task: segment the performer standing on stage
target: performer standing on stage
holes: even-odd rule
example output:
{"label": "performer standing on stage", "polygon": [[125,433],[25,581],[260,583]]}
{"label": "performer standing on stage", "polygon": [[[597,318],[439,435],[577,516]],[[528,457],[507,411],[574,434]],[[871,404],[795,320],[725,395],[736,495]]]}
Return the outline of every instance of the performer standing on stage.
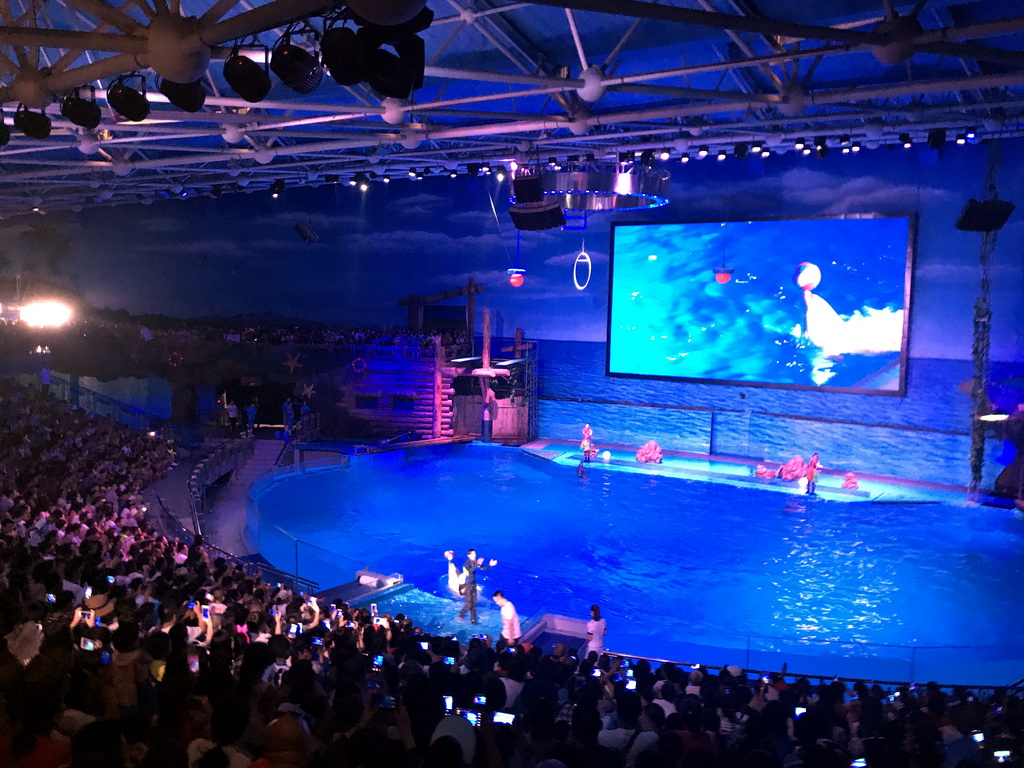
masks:
{"label": "performer standing on stage", "polygon": [[[472,623],[477,625],[477,604],[478,592],[475,577],[476,569],[486,570],[498,564],[497,560],[491,559],[488,565],[484,565],[484,558],[478,558],[476,550],[471,548],[467,553],[467,559],[463,567],[465,575],[465,583],[460,585],[465,601],[463,606],[458,615],[458,619],[462,619],[465,613],[469,611]],[[455,556],[450,550],[444,554],[450,561]]]}
{"label": "performer standing on stage", "polygon": [[596,455],[597,451],[592,442],[592,430],[591,425],[587,422],[582,431],[582,438],[580,447],[583,452],[584,460],[586,462],[590,462],[592,456]]}
{"label": "performer standing on stage", "polygon": [[805,477],[807,481],[806,494],[811,495],[816,495],[816,481],[820,468],[819,454],[815,451],[812,455],[806,467],[805,473]]}

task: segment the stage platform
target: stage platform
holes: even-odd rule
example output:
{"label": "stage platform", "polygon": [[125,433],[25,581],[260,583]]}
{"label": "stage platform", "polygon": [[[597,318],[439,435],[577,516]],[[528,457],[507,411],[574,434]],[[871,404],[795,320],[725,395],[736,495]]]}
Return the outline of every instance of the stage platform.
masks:
{"label": "stage platform", "polygon": [[[806,496],[804,487],[796,481],[756,477],[754,471],[758,464],[778,469],[780,463],[746,458],[663,450],[663,461],[659,464],[636,462],[636,447],[603,444],[598,447],[598,455],[582,466],[588,471],[620,471],[678,477],[700,481],[758,488],[798,496]],[[831,501],[870,503],[937,503],[964,504],[969,500],[963,487],[930,483],[879,475],[857,474],[858,489],[842,488],[847,469],[826,467],[820,472],[816,496]],[[584,458],[578,443],[538,438],[522,447],[525,452],[560,465],[578,467]],[[982,497],[977,502],[1006,506],[1005,500]]]}

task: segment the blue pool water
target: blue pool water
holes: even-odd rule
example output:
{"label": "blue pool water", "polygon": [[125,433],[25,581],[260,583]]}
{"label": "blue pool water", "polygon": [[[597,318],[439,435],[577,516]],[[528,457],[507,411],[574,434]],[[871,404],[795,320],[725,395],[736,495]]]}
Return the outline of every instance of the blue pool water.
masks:
{"label": "blue pool water", "polygon": [[631,627],[632,633],[725,647],[795,643],[841,647],[844,653],[873,653],[879,650],[859,643],[901,646],[967,646],[1002,657],[1019,656],[1024,620],[1018,597],[1024,566],[1024,526],[1004,510],[937,504],[877,504],[812,500],[762,490],[609,470],[593,464],[582,479],[574,470],[511,448],[461,444],[352,458],[351,467],[285,476],[269,485],[258,498],[261,550],[273,562],[287,568],[295,561],[295,542],[270,533],[275,525],[333,555],[314,558],[303,544],[301,571],[326,587],[352,579],[352,565],[399,573],[420,589],[406,601],[449,622],[459,606],[445,594],[439,580],[445,570],[444,550],[453,548],[461,558],[469,545],[500,564],[482,577],[485,593],[501,588],[524,616],[542,610],[585,616],[591,603],[600,603],[611,629]]}

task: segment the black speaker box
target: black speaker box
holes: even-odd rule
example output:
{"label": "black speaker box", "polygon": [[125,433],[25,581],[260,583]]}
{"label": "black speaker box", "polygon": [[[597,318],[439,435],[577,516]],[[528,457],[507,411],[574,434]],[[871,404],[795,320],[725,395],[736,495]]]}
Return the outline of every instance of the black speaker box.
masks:
{"label": "black speaker box", "polygon": [[513,183],[513,189],[517,204],[541,203],[544,199],[544,195],[539,176],[520,176],[515,179]]}
{"label": "black speaker box", "polygon": [[1012,202],[996,199],[980,201],[970,198],[955,223],[956,228],[964,231],[981,232],[991,232],[999,230],[1005,223],[1016,207]]}
{"label": "black speaker box", "polygon": [[539,204],[517,205],[510,206],[509,211],[513,224],[518,230],[527,231],[538,231],[564,227],[566,222],[563,211],[557,202]]}

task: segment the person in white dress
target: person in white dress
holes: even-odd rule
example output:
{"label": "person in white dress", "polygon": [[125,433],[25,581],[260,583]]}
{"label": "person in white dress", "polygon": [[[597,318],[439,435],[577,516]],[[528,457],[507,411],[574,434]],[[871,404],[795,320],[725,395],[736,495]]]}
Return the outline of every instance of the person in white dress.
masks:
{"label": "person in white dress", "polygon": [[600,608],[596,604],[591,606],[591,619],[587,624],[587,653],[596,652],[599,656],[605,652],[605,642],[604,640],[607,630],[606,620],[601,617]]}

